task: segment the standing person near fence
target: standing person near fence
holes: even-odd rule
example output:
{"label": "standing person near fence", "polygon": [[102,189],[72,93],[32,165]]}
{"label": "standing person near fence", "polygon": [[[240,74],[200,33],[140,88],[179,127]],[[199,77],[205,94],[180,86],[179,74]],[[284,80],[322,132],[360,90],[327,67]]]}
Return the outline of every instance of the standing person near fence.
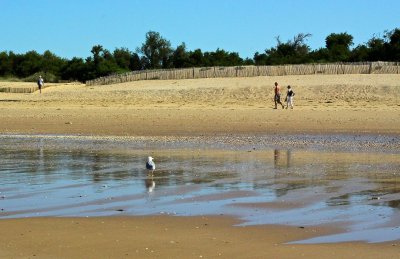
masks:
{"label": "standing person near fence", "polygon": [[286,108],[287,110],[290,104],[291,109],[293,109],[293,98],[295,94],[293,90],[292,90],[290,85],[288,85],[287,89],[288,87],[287,94],[285,100],[287,103],[287,104]]}
{"label": "standing person near fence", "polygon": [[41,90],[44,85],[44,81],[41,75],[40,74],[38,81],[37,82],[40,93],[41,93]]}
{"label": "standing person near fence", "polygon": [[275,93],[274,98],[275,105],[275,109],[277,109],[277,105],[278,103],[282,105],[282,109],[284,109],[284,105],[281,102],[280,98],[281,92],[280,87],[277,82],[275,82],[274,93]]}

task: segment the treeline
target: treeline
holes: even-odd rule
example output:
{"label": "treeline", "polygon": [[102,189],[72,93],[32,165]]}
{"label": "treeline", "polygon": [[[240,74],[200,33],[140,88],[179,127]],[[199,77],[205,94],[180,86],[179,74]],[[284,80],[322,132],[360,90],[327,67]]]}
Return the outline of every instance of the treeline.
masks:
{"label": "treeline", "polygon": [[69,59],[62,58],[49,51],[40,54],[35,51],[30,51],[24,54],[16,54],[11,51],[0,52],[0,78],[15,77],[31,81],[36,79],[38,73],[44,74],[46,80],[55,82],[60,80],[79,81],[83,82],[103,76],[135,70],[195,67],[228,66],[259,65],[299,64],[314,63],[377,61],[400,61],[400,28],[389,31],[386,31],[382,37],[373,37],[367,43],[359,45],[353,48],[353,36],[347,33],[332,33],[325,38],[325,47],[313,51],[306,43],[311,34],[298,34],[291,40],[283,42],[277,37],[277,45],[261,53],[256,52],[252,58],[242,59],[237,52],[230,52],[220,49],[209,52],[204,52],[200,49],[188,51],[184,42],[174,49],[169,41],[161,36],[158,32],[150,31],[146,34],[145,42],[134,51],[124,48],[117,48],[112,52],[99,45],[93,46],[91,50],[92,55],[85,59],[76,57]]}

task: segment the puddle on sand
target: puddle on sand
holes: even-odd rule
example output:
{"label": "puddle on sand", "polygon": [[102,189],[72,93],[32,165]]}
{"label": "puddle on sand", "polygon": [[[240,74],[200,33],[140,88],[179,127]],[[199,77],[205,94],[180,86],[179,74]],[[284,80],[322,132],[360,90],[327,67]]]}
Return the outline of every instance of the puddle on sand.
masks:
{"label": "puddle on sand", "polygon": [[[259,146],[255,149],[216,141],[212,147],[202,144],[175,141],[169,146],[170,141],[158,142],[142,140],[138,141],[114,141],[110,139],[98,139],[52,136],[0,137],[0,176],[2,184],[0,188],[0,218],[48,216],[94,216],[162,214],[187,216],[192,215],[220,214],[237,216],[243,220],[243,225],[266,224],[283,224],[306,227],[313,225],[333,224],[346,226],[345,233],[299,241],[304,243],[339,242],[360,240],[370,242],[381,242],[391,240],[400,240],[400,177],[400,161],[398,151],[385,153],[369,151],[364,153],[347,150],[331,150],[299,148],[290,149],[276,145]],[[148,155],[154,156],[157,168],[153,175],[146,172],[144,164]]]}

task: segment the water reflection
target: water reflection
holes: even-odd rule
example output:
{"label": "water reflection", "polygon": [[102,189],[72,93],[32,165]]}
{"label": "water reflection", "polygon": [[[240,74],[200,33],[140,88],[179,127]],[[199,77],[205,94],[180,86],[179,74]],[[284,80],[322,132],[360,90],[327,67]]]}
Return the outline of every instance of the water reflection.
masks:
{"label": "water reflection", "polygon": [[147,192],[149,192],[150,193],[154,191],[155,187],[155,185],[156,185],[152,175],[150,177],[146,178],[144,182],[145,182],[145,186],[147,190]]}
{"label": "water reflection", "polygon": [[392,208],[400,209],[400,200],[390,200],[392,201],[388,201],[383,203],[379,203],[379,205],[383,205],[388,206]]}
{"label": "water reflection", "polygon": [[[130,215],[142,215],[164,213],[183,215],[192,215],[220,213],[238,215],[246,221],[254,223],[301,224],[320,224],[341,219],[366,221],[361,215],[360,211],[365,212],[380,208],[374,215],[385,219],[400,213],[400,179],[396,176],[400,170],[400,162],[394,154],[350,153],[327,152],[277,148],[253,151],[198,149],[149,150],[142,147],[127,149],[109,149],[107,145],[95,145],[90,141],[77,145],[54,143],[47,139],[39,139],[29,142],[18,139],[11,139],[0,142],[0,175],[2,183],[0,187],[0,217],[51,216],[103,216],[123,212]],[[152,174],[147,171],[143,162],[150,152],[157,158],[157,170]],[[244,204],[253,204],[256,209],[243,209]]]}
{"label": "water reflection", "polygon": [[329,206],[337,206],[348,205],[352,204],[350,202],[352,196],[349,194],[345,194],[337,197],[333,197],[328,200],[327,200],[326,204]]}
{"label": "water reflection", "polygon": [[282,150],[278,149],[274,149],[274,167],[275,169],[290,168],[291,164],[291,161],[292,153],[290,149]]}

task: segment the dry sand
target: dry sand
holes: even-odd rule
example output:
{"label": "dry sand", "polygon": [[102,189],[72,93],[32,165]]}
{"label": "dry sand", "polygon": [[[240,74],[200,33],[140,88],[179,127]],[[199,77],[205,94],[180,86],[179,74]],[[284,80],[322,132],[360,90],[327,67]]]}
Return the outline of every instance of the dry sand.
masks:
{"label": "dry sand", "polygon": [[[400,75],[317,75],[313,76],[296,76],[155,81],[142,81],[115,85],[87,87],[80,84],[59,84],[31,94],[0,93],[0,133],[109,135],[130,136],[192,136],[207,135],[291,133],[343,133],[400,134]],[[50,218],[1,220],[0,258],[7,258],[219,258],[295,258],[299,257],[314,258],[398,258],[400,254],[399,241],[381,244],[350,243],[323,245],[285,245],[289,241],[334,232],[334,228],[300,228],[276,226],[232,227],[235,223],[234,219],[223,217],[201,217],[189,218],[167,217],[145,217],[111,218]],[[290,84],[295,92],[295,110],[273,110],[273,84],[277,80],[283,88]],[[0,86],[20,86],[21,83],[0,82]]]}
{"label": "dry sand", "polygon": [[[83,85],[59,85],[44,89],[43,93],[23,94],[0,93],[0,133],[39,133],[101,135],[157,136],[162,135],[207,135],[237,133],[252,134],[279,133],[383,133],[400,134],[400,75],[316,75],[307,76],[265,77],[154,81],[141,81],[114,85],[87,87]],[[282,87],[291,84],[296,94],[294,110],[273,110],[273,84],[277,80]],[[16,84],[0,82],[0,86]]]}

